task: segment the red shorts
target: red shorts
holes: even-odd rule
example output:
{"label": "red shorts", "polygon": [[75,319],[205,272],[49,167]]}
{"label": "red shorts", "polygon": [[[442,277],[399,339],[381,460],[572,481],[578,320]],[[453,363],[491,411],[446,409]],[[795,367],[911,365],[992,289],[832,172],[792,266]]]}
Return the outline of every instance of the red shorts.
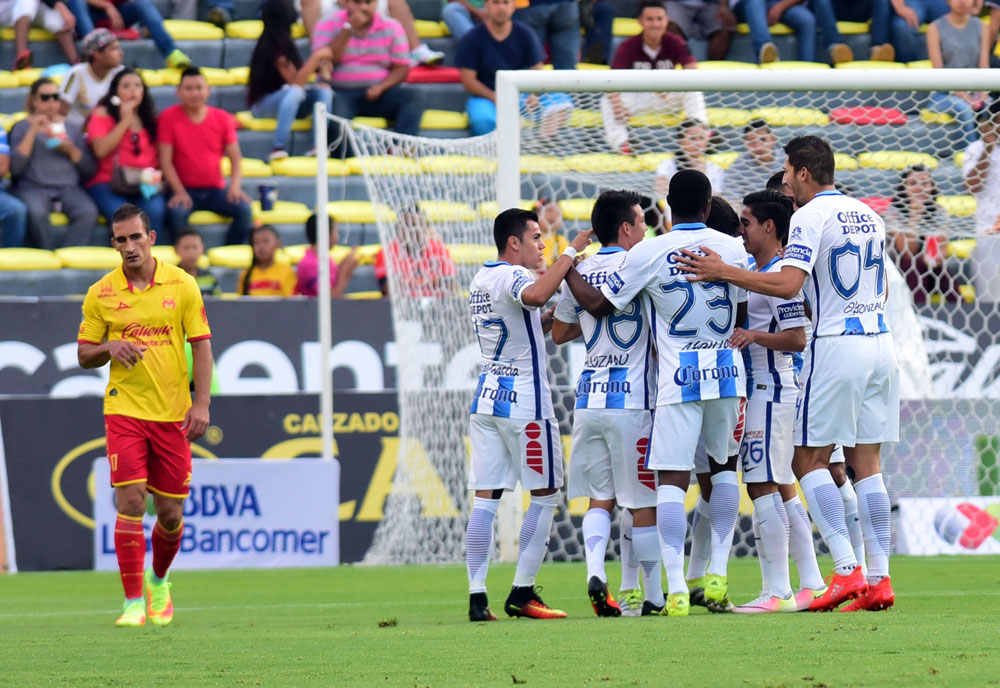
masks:
{"label": "red shorts", "polygon": [[119,415],[105,415],[107,452],[111,469],[111,484],[115,487],[144,482],[150,491],[169,497],[184,498],[189,492],[192,464],[190,444],[181,428],[182,422],[160,422],[145,420]]}

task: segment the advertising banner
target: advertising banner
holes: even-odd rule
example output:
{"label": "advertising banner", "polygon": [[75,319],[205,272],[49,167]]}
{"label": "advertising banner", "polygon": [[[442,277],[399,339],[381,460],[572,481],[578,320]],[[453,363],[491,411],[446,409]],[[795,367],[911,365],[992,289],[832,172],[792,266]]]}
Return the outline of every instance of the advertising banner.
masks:
{"label": "advertising banner", "polygon": [[915,555],[964,554],[1000,554],[1000,496],[990,498],[978,497],[956,498],[902,498],[898,500],[899,512],[896,548],[898,553]]}
{"label": "advertising banner", "polygon": [[[198,470],[193,472],[189,495],[184,504],[184,529],[175,569],[334,566],[339,563],[339,527],[338,518],[340,469],[338,461],[304,460],[219,459],[199,462]],[[94,569],[118,570],[114,544],[114,531],[117,515],[108,462],[103,457],[93,462],[96,491],[94,506]],[[151,552],[150,538],[156,517],[147,515],[143,522],[147,552]]]}

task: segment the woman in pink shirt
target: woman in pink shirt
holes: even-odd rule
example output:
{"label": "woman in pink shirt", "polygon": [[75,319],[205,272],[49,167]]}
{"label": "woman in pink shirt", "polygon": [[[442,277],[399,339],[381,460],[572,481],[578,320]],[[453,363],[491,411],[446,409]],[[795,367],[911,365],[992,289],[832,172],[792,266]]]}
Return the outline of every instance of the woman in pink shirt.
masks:
{"label": "woman in pink shirt", "polygon": [[[295,294],[310,297],[317,297],[319,292],[319,270],[317,248],[317,214],[312,214],[305,224],[306,237],[310,245],[297,267],[297,281]],[[330,256],[330,285],[332,298],[341,298],[345,292],[357,264],[357,246],[339,265]],[[333,217],[329,217],[330,234],[329,243],[331,249],[336,245],[338,238],[337,224]]]}

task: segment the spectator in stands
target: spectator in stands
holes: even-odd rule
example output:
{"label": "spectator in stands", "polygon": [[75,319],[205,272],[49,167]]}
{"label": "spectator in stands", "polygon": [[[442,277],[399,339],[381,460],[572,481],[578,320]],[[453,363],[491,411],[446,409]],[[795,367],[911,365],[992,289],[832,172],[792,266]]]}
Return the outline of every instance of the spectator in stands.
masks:
{"label": "spectator in stands", "polygon": [[[376,0],[376,10],[383,17],[390,17],[398,22],[404,30],[412,64],[433,65],[441,62],[446,55],[442,52],[433,50],[420,40],[412,12],[406,0]],[[301,0],[301,13],[306,32],[312,40],[313,51],[332,41],[334,36],[322,26],[330,20],[332,15],[341,9],[335,0]]]}
{"label": "spectator in stands", "polygon": [[938,190],[929,170],[919,163],[904,170],[892,201],[884,216],[891,254],[905,277],[916,303],[926,303],[932,293],[940,293],[947,301],[958,301],[960,296],[946,265],[945,260],[948,237],[948,216],[937,203]]}
{"label": "spectator in stands", "polygon": [[[948,0],[950,11],[930,24],[927,33],[928,55],[934,68],[988,68],[990,49],[988,33],[989,27],[978,18],[972,15],[974,0]],[[956,91],[951,93],[934,91],[931,95],[930,109],[954,116],[962,127],[968,143],[972,143],[976,136],[975,112],[983,107],[986,94],[981,92]]]}
{"label": "spectator in stands", "polygon": [[[317,216],[315,213],[306,220],[305,231],[309,246],[296,268],[297,279],[294,294],[315,298],[319,296],[319,266],[317,236]],[[340,298],[344,295],[358,263],[357,246],[338,265],[331,254],[329,257],[331,298]],[[337,243],[339,236],[335,218],[329,216],[329,244],[331,251]]]}
{"label": "spectator in stands", "polygon": [[713,192],[719,194],[723,193],[724,169],[706,157],[711,131],[705,124],[696,120],[686,120],[679,125],[677,132],[677,153],[672,157],[666,159],[657,166],[654,188],[659,196],[665,196],[668,189],[670,178],[678,171],[684,169],[693,169],[703,172],[710,180]]}
{"label": "spectator in stands", "polygon": [[344,0],[345,9],[335,13],[317,25],[313,40],[313,53],[297,74],[296,83],[302,87],[326,59],[334,64],[328,80],[335,90],[332,113],[350,120],[359,115],[385,118],[393,122],[395,132],[414,136],[418,133],[424,108],[421,91],[402,86],[410,70],[410,55],[402,27],[399,22],[376,11],[376,0]]}
{"label": "spectator in stands", "polygon": [[890,0],[895,14],[892,20],[892,36],[897,60],[904,63],[919,60],[918,48],[923,39],[920,33],[920,28],[923,23],[929,23],[947,14],[949,10],[947,0]]}
{"label": "spectator in stands", "polygon": [[890,0],[833,0],[834,12],[837,20],[848,22],[870,22],[870,52],[869,59],[875,61],[895,61],[895,49],[890,41],[890,29],[892,14]]}
{"label": "spectator in stands", "polygon": [[254,118],[278,118],[269,161],[287,157],[293,123],[296,118],[311,116],[311,108],[315,102],[324,102],[329,113],[333,107],[333,90],[326,84],[301,86],[295,83],[297,71],[304,65],[290,33],[296,18],[294,8],[289,0],[266,0],[261,9],[264,28],[251,57],[247,93],[247,101]]}
{"label": "spectator in stands", "polygon": [[[177,92],[180,103],[164,109],[158,121],[159,137],[159,156],[164,178],[172,193],[167,208],[171,227],[177,228],[185,225],[190,214],[198,210],[206,210],[232,219],[225,241],[230,246],[246,242],[253,220],[249,197],[242,190],[242,157],[233,118],[226,111],[206,105],[211,89],[199,69],[190,66],[182,72]],[[221,171],[221,160],[224,154],[230,161],[230,181],[227,187]]]}
{"label": "spectator in stands", "polygon": [[157,150],[157,122],[154,102],[140,75],[131,68],[124,68],[113,77],[107,93],[99,102],[87,123],[87,140],[97,160],[97,172],[86,184],[88,192],[105,218],[111,218],[116,210],[126,202],[137,205],[147,213],[152,227],[159,233],[165,232],[165,199],[160,187],[160,165]]}
{"label": "spectator in stands", "polygon": [[535,204],[534,209],[538,216],[538,223],[542,233],[542,238],[544,245],[544,268],[550,267],[559,257],[564,249],[569,246],[569,242],[565,235],[565,231],[563,213],[557,201],[542,197]]}
{"label": "spectator in stands", "polygon": [[816,60],[816,35],[818,23],[831,63],[835,65],[854,60],[853,53],[838,31],[831,0],[808,0],[808,8],[805,0],[738,0],[734,8],[738,18],[742,18],[749,26],[754,52],[761,64],[779,60],[779,55],[768,28],[780,22],[795,30],[798,50],[798,60],[811,62]]}
{"label": "spectator in stands", "polygon": [[730,0],[667,0],[665,4],[670,21],[669,29],[687,40],[695,39],[708,40],[707,60],[725,60],[729,51],[736,26],[736,18],[730,7]]}
{"label": "spectator in stands", "polygon": [[61,112],[57,85],[47,77],[35,81],[30,88],[27,103],[28,118],[15,124],[11,131],[11,172],[14,182],[14,192],[27,208],[29,243],[39,248],[52,249],[57,247],[48,214],[57,208],[69,218],[69,227],[61,245],[87,245],[97,221],[97,209],[82,187],[82,182],[94,173],[95,165],[80,124],[66,121]]}
{"label": "spectator in stands", "polygon": [[[515,19],[514,0],[486,0],[484,6],[487,17],[486,21],[470,30],[459,43],[454,60],[460,71],[463,85],[470,95],[466,104],[470,129],[473,135],[484,135],[494,130],[496,125],[496,108],[495,75],[498,70],[541,69],[544,56],[540,42],[534,32],[526,25]],[[533,111],[541,117],[543,138],[551,141],[568,116],[572,103],[566,94],[548,93],[541,96],[531,95],[522,98],[522,107]]]}
{"label": "spectator in stands", "polygon": [[989,17],[988,30],[987,34],[988,38],[987,42],[990,47],[991,52],[990,57],[990,66],[994,68],[1000,67],[1000,58],[995,53],[998,37],[1000,33],[1000,0],[985,0],[984,5],[984,9],[989,9]]}
{"label": "spectator in stands", "polygon": [[734,198],[742,198],[752,192],[763,189],[769,177],[783,169],[784,155],[776,144],[777,140],[766,122],[761,119],[754,119],[744,127],[743,136],[744,152],[729,166],[724,175],[727,192]]}
{"label": "spectator in stands", "polygon": [[107,92],[113,78],[123,67],[123,51],[118,39],[106,28],[96,29],[85,36],[81,45],[85,61],[73,66],[63,77],[59,89],[60,97],[64,104],[63,111],[69,121],[74,121],[82,125]]}
{"label": "spectator in stands", "polygon": [[238,282],[238,294],[249,296],[277,296],[288,297],[293,295],[296,287],[296,275],[289,263],[276,260],[276,254],[281,245],[281,241],[275,228],[270,225],[262,225],[253,229],[250,235],[250,241],[252,248],[252,260],[250,266],[241,272]]}
{"label": "spectator in stands", "polygon": [[[678,64],[687,69],[697,68],[697,61],[691,53],[685,40],[678,35],[667,31],[669,17],[661,0],[643,0],[639,6],[638,20],[642,28],[641,33],[625,40],[618,48],[611,66],[615,69],[674,69]],[[707,123],[707,118],[703,95],[699,92],[632,92],[628,93],[611,93],[601,98],[600,103],[606,139],[611,149],[628,154],[635,148],[630,140],[628,121],[630,117],[649,112],[672,114],[686,113],[687,118]]]}
{"label": "spectator in stands", "polygon": [[483,7],[484,0],[444,0],[441,16],[442,21],[446,24],[453,38],[458,42],[470,30],[479,23],[486,22],[486,13]]}
{"label": "spectator in stands", "polygon": [[980,234],[1000,232],[1000,148],[997,144],[1000,133],[1000,100],[995,100],[980,112],[978,119],[980,139],[972,143],[965,152],[963,166],[963,174],[968,191],[974,196],[977,202],[975,217],[975,233]]}
{"label": "spectator in stands", "polygon": [[515,19],[531,28],[536,34],[542,46],[547,48],[551,64],[556,69],[575,70],[579,55],[581,39],[581,32],[578,0],[532,0],[528,6],[518,8],[514,14]]}
{"label": "spectator in stands", "polygon": [[584,34],[581,52],[581,62],[596,64],[610,64],[612,59],[613,33],[615,10],[607,0],[580,0],[580,21]]}
{"label": "spectator in stands", "polygon": [[41,27],[53,34],[69,62],[74,65],[78,59],[73,33],[76,26],[76,19],[65,3],[57,0],[0,0],[0,26],[13,28],[15,59],[13,70],[31,69],[32,65],[32,55],[28,45],[29,32],[32,25]]}
{"label": "spectator in stands", "polygon": [[202,269],[199,265],[200,260],[204,254],[204,245],[202,237],[198,230],[190,226],[184,226],[175,231],[173,248],[179,259],[178,265],[194,278],[203,296],[219,296],[222,292],[216,276],[208,270]]}
{"label": "spectator in stands", "polygon": [[138,25],[145,29],[170,68],[183,68],[191,64],[190,58],[178,48],[163,24],[163,18],[152,0],[66,0],[76,19],[79,34],[85,36],[91,33],[97,23],[105,26],[120,37],[138,37],[133,31],[131,36],[126,31],[131,26]]}
{"label": "spectator in stands", "polygon": [[395,283],[401,285],[409,298],[450,296],[460,293],[456,267],[447,248],[433,228],[428,224],[425,216],[416,209],[405,209],[400,213],[396,228],[398,238],[394,239],[376,255],[374,269],[375,275],[384,296],[390,295],[387,274],[389,265],[397,278]]}
{"label": "spectator in stands", "polygon": [[0,127],[0,248],[18,248],[24,245],[27,223],[27,212],[23,203],[4,188],[4,179],[10,171],[11,151],[5,130]]}

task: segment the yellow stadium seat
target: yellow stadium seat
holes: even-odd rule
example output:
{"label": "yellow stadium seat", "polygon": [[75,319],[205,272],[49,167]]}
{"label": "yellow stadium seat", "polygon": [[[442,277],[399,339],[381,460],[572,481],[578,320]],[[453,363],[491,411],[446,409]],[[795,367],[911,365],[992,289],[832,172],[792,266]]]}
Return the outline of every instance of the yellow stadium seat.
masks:
{"label": "yellow stadium seat", "polygon": [[[263,22],[259,20],[230,21],[225,28],[225,34],[228,38],[252,40],[257,40],[263,32]],[[297,23],[292,25],[291,34],[293,39],[304,37],[306,34],[303,24]]]}
{"label": "yellow stadium seat", "polygon": [[594,204],[596,199],[565,199],[557,202],[562,213],[565,220],[580,220],[589,221],[590,219]]}
{"label": "yellow stadium seat", "polygon": [[601,112],[597,110],[576,109],[571,112],[569,122],[569,126],[574,127],[582,127],[586,128],[602,126],[603,120]]}
{"label": "yellow stadium seat", "polygon": [[841,153],[835,153],[835,171],[846,171],[857,170],[860,166],[858,160],[849,154]]}
{"label": "yellow stadium seat", "polygon": [[862,35],[870,32],[870,22],[837,21],[837,26],[838,32],[844,35]]}
{"label": "yellow stadium seat", "polygon": [[625,17],[615,17],[613,25],[613,35],[620,37],[630,37],[641,33],[641,27],[636,19]]}
{"label": "yellow stadium seat", "polygon": [[465,112],[461,112],[442,110],[431,110],[424,110],[421,122],[420,127],[424,129],[433,130],[463,130],[468,128],[468,117]]}
{"label": "yellow stadium seat", "polygon": [[349,292],[343,295],[346,300],[378,300],[384,298],[384,296],[381,291],[370,291]]}
{"label": "yellow stadium seat", "polygon": [[228,224],[231,222],[231,218],[227,218],[210,211],[199,210],[191,213],[188,219],[188,224],[195,226],[205,225]]}
{"label": "yellow stadium seat", "polygon": [[164,85],[164,77],[160,70],[144,69],[139,69],[139,73],[146,87],[160,86]]}
{"label": "yellow stadium seat", "polygon": [[11,113],[6,116],[6,126],[8,129],[18,122],[26,118],[28,113],[22,111],[14,113]]}
{"label": "yellow stadium seat", "polygon": [[[30,27],[28,39],[31,42],[36,42],[51,41],[55,40],[55,36],[45,29],[37,27]],[[6,28],[0,29],[0,39],[13,42],[15,38],[14,28]]]}
{"label": "yellow stadium seat", "polygon": [[248,83],[249,77],[249,67],[245,66],[241,67],[235,67],[228,69],[232,77],[234,85],[244,85]]}
{"label": "yellow stadium seat", "polygon": [[430,38],[443,38],[451,35],[446,25],[440,21],[436,21],[416,19],[414,24],[419,37],[423,39]]}
{"label": "yellow stadium seat", "polygon": [[925,23],[921,24],[919,28],[919,32],[923,34],[926,34],[927,30],[928,30],[929,24]]}
{"label": "yellow stadium seat", "polygon": [[252,249],[250,245],[230,245],[210,248],[207,252],[211,265],[216,267],[239,268],[246,268],[250,265],[252,258]]}
{"label": "yellow stadium seat", "polygon": [[0,248],[0,270],[8,271],[35,270],[59,270],[62,266],[62,262],[52,251],[30,248]]}
{"label": "yellow stadium seat", "polygon": [[[794,31],[788,26],[782,23],[778,23],[769,27],[769,30],[772,35],[789,35],[794,34]],[[746,23],[739,23],[737,26],[737,33],[742,34],[750,34],[749,25]]]}
{"label": "yellow stadium seat", "polygon": [[[265,118],[257,119],[248,111],[241,111],[236,113],[236,119],[244,128],[253,131],[275,131],[277,124],[277,119],[273,118]],[[292,131],[308,131],[312,129],[312,123],[311,118],[305,118],[301,119],[297,119],[293,122]]]}
{"label": "yellow stadium seat", "polygon": [[357,257],[359,265],[373,265],[378,254],[382,249],[381,244],[366,244],[358,246]]}
{"label": "yellow stadium seat", "polygon": [[569,169],[578,172],[635,172],[642,171],[643,167],[635,158],[618,154],[604,153],[593,153],[568,156],[564,160]]}
{"label": "yellow stadium seat", "polygon": [[225,38],[225,33],[223,30],[211,23],[189,20],[164,19],[163,23],[164,27],[174,40],[219,40]]}
{"label": "yellow stadium seat", "polygon": [[906,63],[907,68],[916,69],[929,69],[934,67],[929,59],[927,60],[921,60],[913,61]]}
{"label": "yellow stadium seat", "polygon": [[937,204],[947,211],[950,216],[966,217],[974,214],[977,207],[977,201],[972,195],[939,195],[936,200]]}
{"label": "yellow stadium seat", "polygon": [[605,64],[585,63],[579,63],[576,65],[576,69],[581,70],[609,70],[610,66]]}
{"label": "yellow stadium seat", "polygon": [[[499,213],[499,207],[497,201],[485,201],[476,206],[480,217],[492,219]],[[519,201],[518,207],[524,210],[533,210],[536,202],[528,199],[523,199]]]}
{"label": "yellow stadium seat", "polygon": [[477,265],[497,258],[496,248],[490,246],[478,244],[448,244],[447,248],[454,262],[461,265]]}
{"label": "yellow stadium seat", "polygon": [[707,116],[709,125],[714,127],[729,126],[743,127],[753,118],[751,111],[735,108],[708,107],[707,110]]}
{"label": "yellow stadium seat", "polygon": [[[339,222],[376,224],[376,206],[371,201],[347,201],[334,201],[327,204],[328,212]],[[387,222],[396,222],[396,214],[386,205],[380,205],[381,219]]]}
{"label": "yellow stadium seat", "polygon": [[[31,68],[33,69],[22,70],[14,73],[19,80],[20,86],[29,86],[42,76],[43,69],[39,68]],[[50,78],[57,84],[61,82],[61,75],[55,75]]]}
{"label": "yellow stadium seat", "polygon": [[[287,157],[271,161],[270,166],[271,172],[275,175],[279,175],[295,177],[316,177],[318,170],[317,157]],[[328,176],[348,176],[350,173],[348,164],[342,160],[334,158],[328,158],[326,164]]]}
{"label": "yellow stadium seat", "polygon": [[947,247],[947,253],[948,257],[952,257],[960,259],[967,259],[976,245],[976,239],[965,239],[963,240],[957,240],[949,241]]}
{"label": "yellow stadium seat", "polygon": [[769,70],[810,70],[815,69],[826,70],[831,68],[827,63],[821,63],[806,61],[779,61],[777,62],[765,63],[760,65],[760,69]]}
{"label": "yellow stadium seat", "polygon": [[54,253],[60,260],[65,268],[99,270],[113,270],[122,264],[121,255],[114,249],[110,247],[90,246],[73,246],[56,249]]}
{"label": "yellow stadium seat", "polygon": [[388,120],[380,117],[375,117],[357,116],[352,121],[352,125],[355,129],[360,126],[364,126],[379,129],[386,129],[388,126]]}
{"label": "yellow stadium seat", "polygon": [[950,114],[941,112],[937,112],[927,109],[922,109],[920,112],[920,118],[922,122],[930,124],[949,124],[954,122],[955,120],[954,116]]}
{"label": "yellow stadium seat", "polygon": [[858,69],[862,70],[877,69],[907,69],[906,64],[898,62],[866,60],[855,60],[857,61],[843,62],[834,67],[838,69]]}
{"label": "yellow stadium seat", "polygon": [[[259,178],[272,176],[272,171],[270,166],[262,160],[250,158],[243,158],[241,162],[241,169],[244,178]],[[223,157],[220,164],[220,168],[224,177],[229,177],[231,173],[231,162],[228,157]]]}
{"label": "yellow stadium seat", "polygon": [[[228,69],[206,67],[199,68],[210,86],[226,86],[236,84],[235,79]],[[156,85],[171,85],[175,86],[179,84],[181,74],[183,70],[170,68],[155,70],[162,82]],[[143,79],[146,81],[147,76],[152,70],[143,70]]]}
{"label": "yellow stadium seat", "polygon": [[959,168],[963,168],[965,157],[965,151],[959,151],[954,154],[953,159],[955,166]]}
{"label": "yellow stadium seat", "polygon": [[903,170],[912,165],[922,164],[931,169],[936,169],[938,165],[938,158],[929,154],[912,151],[896,151],[888,150],[862,153],[858,155],[858,160],[862,168],[893,169]]}
{"label": "yellow stadium seat", "polygon": [[295,202],[277,200],[270,211],[262,211],[259,201],[252,201],[253,214],[254,218],[265,224],[304,224],[312,212],[310,208],[304,204]]}
{"label": "yellow stadium seat", "polygon": [[703,61],[698,63],[698,69],[711,70],[745,70],[758,69],[758,64],[738,61],[720,60],[716,61]]}
{"label": "yellow stadium seat", "polygon": [[416,202],[420,212],[425,215],[428,221],[436,223],[443,222],[475,222],[478,218],[477,213],[465,203],[448,201],[423,200]]}
{"label": "yellow stadium seat", "polygon": [[739,153],[735,151],[731,151],[727,152],[724,152],[706,155],[706,158],[725,170],[729,168],[732,163],[739,157]]}
{"label": "yellow stadium seat", "polygon": [[684,119],[684,114],[660,113],[648,113],[635,116],[629,118],[628,124],[633,127],[677,127]]}
{"label": "yellow stadium seat", "polygon": [[5,71],[0,71],[0,88],[16,88],[20,86],[20,81],[16,74]]}
{"label": "yellow stadium seat", "polygon": [[50,224],[53,226],[66,226],[69,224],[69,220],[67,216],[63,213],[59,212],[51,212],[49,215]]}
{"label": "yellow stadium seat", "polygon": [[[175,265],[179,265],[179,258],[171,245],[167,244],[155,244],[151,250],[152,254],[156,259],[168,264]],[[206,269],[211,266],[207,255],[202,255],[198,262],[198,267],[202,269]]]}
{"label": "yellow stadium seat", "polygon": [[764,107],[752,110],[752,115],[756,118],[763,118],[770,126],[804,126],[815,125],[824,126],[829,123],[829,116],[818,109],[797,107]]}
{"label": "yellow stadium seat", "polygon": [[433,174],[490,174],[496,171],[496,162],[485,158],[456,155],[428,156],[419,160],[420,169],[425,172]]}
{"label": "yellow stadium seat", "polygon": [[557,172],[567,171],[568,167],[564,159],[556,156],[542,155],[522,155],[520,158],[520,172],[523,174],[538,173]]}
{"label": "yellow stadium seat", "polygon": [[176,86],[179,85],[181,70],[169,68],[162,68],[164,69],[155,70],[161,80],[161,85],[171,86],[170,85]]}
{"label": "yellow stadium seat", "polygon": [[661,152],[659,153],[645,153],[635,156],[636,161],[638,162],[642,170],[655,171],[663,161],[674,158],[676,154],[672,153]]}
{"label": "yellow stadium seat", "polygon": [[375,156],[368,158],[347,158],[348,172],[353,175],[360,175],[366,172],[373,175],[405,175],[420,174],[420,164],[415,160],[408,158],[387,155],[385,156]]}
{"label": "yellow stadium seat", "polygon": [[309,246],[308,244],[299,244],[295,245],[282,247],[285,254],[288,258],[291,264],[296,265],[300,262]]}

